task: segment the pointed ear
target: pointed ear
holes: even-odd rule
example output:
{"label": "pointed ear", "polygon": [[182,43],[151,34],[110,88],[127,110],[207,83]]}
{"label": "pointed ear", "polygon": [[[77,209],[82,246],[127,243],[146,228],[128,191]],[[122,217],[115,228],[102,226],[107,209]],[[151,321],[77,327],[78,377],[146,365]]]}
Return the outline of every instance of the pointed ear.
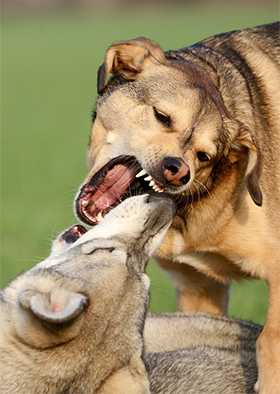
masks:
{"label": "pointed ear", "polygon": [[119,74],[128,79],[135,78],[136,74],[142,71],[145,61],[148,60],[160,62],[164,61],[165,57],[164,53],[160,46],[154,41],[142,37],[133,40],[117,42],[108,48],[105,57],[105,62],[100,67],[98,71],[98,79],[97,84],[98,90],[98,94],[101,94],[106,85],[109,74]]}
{"label": "pointed ear", "polygon": [[237,152],[246,151],[248,152],[248,162],[245,175],[246,177],[247,188],[249,192],[252,199],[256,205],[261,206],[262,204],[262,193],[260,189],[259,183],[259,179],[261,172],[261,161],[260,150],[256,140],[250,132],[246,128],[242,127],[240,132],[238,136],[235,140],[232,145],[233,150]]}
{"label": "pointed ear", "polygon": [[60,289],[54,289],[49,293],[40,293],[29,290],[22,293],[19,298],[20,303],[23,308],[31,310],[36,317],[41,321],[61,325],[65,323],[69,323],[75,319],[84,311],[88,304],[88,300],[84,295],[77,293],[73,293]]}

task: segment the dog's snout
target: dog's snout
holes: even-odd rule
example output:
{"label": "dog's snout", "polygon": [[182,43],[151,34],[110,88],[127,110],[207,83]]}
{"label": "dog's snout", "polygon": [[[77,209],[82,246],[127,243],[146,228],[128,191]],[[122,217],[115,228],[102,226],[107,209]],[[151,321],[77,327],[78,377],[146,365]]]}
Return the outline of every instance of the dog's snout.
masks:
{"label": "dog's snout", "polygon": [[165,193],[154,193],[147,195],[146,203],[152,203],[154,202],[159,204],[162,203],[162,207],[163,205],[166,209],[165,210],[166,212],[167,207],[171,207],[172,213],[173,211],[173,215],[175,218],[177,211],[177,204],[175,200],[169,195]]}
{"label": "dog's snout", "polygon": [[175,186],[182,186],[182,185],[187,183],[190,179],[190,171],[189,167],[181,158],[175,157],[166,157],[163,162],[163,174],[165,178],[168,182],[169,183]]}

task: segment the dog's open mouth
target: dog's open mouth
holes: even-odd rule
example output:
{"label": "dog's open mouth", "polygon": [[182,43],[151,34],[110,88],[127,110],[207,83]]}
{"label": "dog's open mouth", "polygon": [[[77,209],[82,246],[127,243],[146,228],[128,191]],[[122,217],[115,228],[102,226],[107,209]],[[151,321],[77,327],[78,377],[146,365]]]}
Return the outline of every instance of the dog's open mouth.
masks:
{"label": "dog's open mouth", "polygon": [[100,169],[92,178],[88,183],[83,186],[76,200],[76,210],[77,214],[82,221],[90,225],[95,225],[113,208],[126,198],[135,195],[151,192],[164,192],[163,188],[156,184],[154,180],[143,170],[141,166],[135,158],[131,156],[120,156],[113,159]]}

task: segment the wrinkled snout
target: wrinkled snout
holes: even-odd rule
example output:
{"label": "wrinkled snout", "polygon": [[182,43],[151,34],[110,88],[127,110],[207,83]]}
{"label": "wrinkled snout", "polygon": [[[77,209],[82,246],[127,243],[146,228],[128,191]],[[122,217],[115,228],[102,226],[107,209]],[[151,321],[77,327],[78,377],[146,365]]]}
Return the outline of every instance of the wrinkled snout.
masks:
{"label": "wrinkled snout", "polygon": [[167,182],[167,183],[171,184],[175,186],[181,186],[185,184],[187,184],[190,179],[190,170],[188,165],[181,158],[177,157],[168,156],[164,158],[162,166],[163,175]]}

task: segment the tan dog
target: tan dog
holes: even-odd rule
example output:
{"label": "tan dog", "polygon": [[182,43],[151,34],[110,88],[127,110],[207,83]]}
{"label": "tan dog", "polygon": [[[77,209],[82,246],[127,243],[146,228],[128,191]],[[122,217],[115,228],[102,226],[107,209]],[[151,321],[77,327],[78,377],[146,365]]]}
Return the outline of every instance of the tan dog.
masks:
{"label": "tan dog", "polygon": [[[89,173],[76,199],[76,209],[79,217],[87,223],[93,225],[121,200],[131,195],[150,191],[171,193],[178,203],[178,213],[156,257],[158,262],[168,273],[177,290],[179,310],[201,311],[216,314],[227,313],[228,289],[231,279],[259,278],[267,282],[270,290],[268,311],[264,330],[258,342],[259,390],[262,394],[280,393],[280,279],[279,250],[279,111],[280,93],[279,52],[279,23],[214,36],[190,47],[175,51],[164,52],[157,43],[144,38],[116,43],[109,48],[98,74],[98,90],[100,94],[97,102],[88,154]],[[114,76],[107,82],[110,73]]]}
{"label": "tan dog", "polygon": [[[100,225],[88,232],[81,226],[75,226],[64,233],[55,243],[50,257],[16,279],[1,293],[0,378],[0,394],[55,394],[59,393],[90,394],[206,394],[252,393],[257,374],[255,354],[255,342],[262,328],[245,322],[199,314],[174,314],[151,315],[145,320],[149,296],[149,279],[143,272],[149,256],[162,240],[175,214],[175,203],[169,196],[147,195],[133,198],[126,201],[104,219]],[[143,330],[145,322],[144,337],[148,354],[143,355]]]}

